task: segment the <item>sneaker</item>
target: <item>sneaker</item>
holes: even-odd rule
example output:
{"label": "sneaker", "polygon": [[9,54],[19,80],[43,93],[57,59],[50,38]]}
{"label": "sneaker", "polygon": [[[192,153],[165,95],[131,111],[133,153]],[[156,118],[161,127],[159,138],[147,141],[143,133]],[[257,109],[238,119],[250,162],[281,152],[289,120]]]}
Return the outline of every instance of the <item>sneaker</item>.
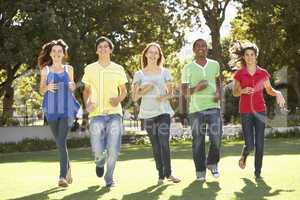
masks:
{"label": "sneaker", "polygon": [[164,179],[159,179],[157,183],[157,185],[162,185],[164,183]]}
{"label": "sneaker", "polygon": [[261,175],[256,173],[255,174],[255,180],[262,180],[263,179]]}
{"label": "sneaker", "polygon": [[65,178],[60,178],[58,182],[58,186],[61,187],[68,187],[68,184]]}
{"label": "sneaker", "polygon": [[219,171],[218,173],[218,168],[216,167],[214,167],[210,169],[211,173],[214,178],[219,178],[220,176]]}
{"label": "sneaker", "polygon": [[197,176],[196,180],[199,181],[205,181],[206,179],[206,172],[204,171],[202,172],[196,172],[196,178]]}
{"label": "sneaker", "polygon": [[174,183],[179,183],[181,180],[179,178],[172,175],[171,174],[168,178],[167,176],[168,181],[172,181]]}
{"label": "sneaker", "polygon": [[116,187],[116,183],[114,181],[109,184],[106,184],[106,187],[109,188]]}
{"label": "sneaker", "polygon": [[96,166],[96,173],[98,177],[102,177],[104,173],[104,167],[102,166],[103,167]]}
{"label": "sneaker", "polygon": [[68,184],[71,184],[73,181],[73,179],[71,175],[71,168],[69,168],[66,176],[66,180]]}

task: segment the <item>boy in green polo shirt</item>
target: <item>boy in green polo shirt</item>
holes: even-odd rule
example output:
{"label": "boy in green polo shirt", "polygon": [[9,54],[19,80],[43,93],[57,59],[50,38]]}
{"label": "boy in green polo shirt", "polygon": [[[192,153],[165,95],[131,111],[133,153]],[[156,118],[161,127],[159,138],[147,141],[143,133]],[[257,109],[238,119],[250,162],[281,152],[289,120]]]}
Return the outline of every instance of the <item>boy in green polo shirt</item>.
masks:
{"label": "boy in green polo shirt", "polygon": [[[219,176],[217,165],[220,158],[221,130],[220,103],[220,81],[219,77],[220,73],[220,67],[218,62],[214,60],[206,58],[208,49],[206,41],[202,39],[197,39],[193,44],[193,51],[195,55],[195,60],[184,67],[181,74],[182,90],[183,94],[190,99],[189,106],[189,119],[191,127],[193,139],[192,144],[193,156],[196,172],[197,180],[201,181],[205,181],[206,173],[206,168],[210,169],[211,173],[217,179]],[[210,145],[207,159],[205,152],[205,140],[206,130],[210,140]]]}
{"label": "boy in green polo shirt", "polygon": [[122,108],[120,103],[125,99],[127,92],[125,85],[127,81],[126,75],[123,67],[111,61],[110,56],[113,50],[113,44],[107,37],[101,37],[96,40],[96,54],[98,54],[98,61],[88,65],[85,69],[85,73],[81,81],[85,84],[85,88],[83,94],[87,112],[89,112],[90,122],[90,135],[92,150],[95,156],[96,170],[97,177],[102,177],[104,173],[104,166],[107,161],[106,173],[104,178],[107,187],[112,187],[116,185],[113,179],[113,174],[116,162],[119,154],[121,142],[121,136],[123,131],[122,116]]}

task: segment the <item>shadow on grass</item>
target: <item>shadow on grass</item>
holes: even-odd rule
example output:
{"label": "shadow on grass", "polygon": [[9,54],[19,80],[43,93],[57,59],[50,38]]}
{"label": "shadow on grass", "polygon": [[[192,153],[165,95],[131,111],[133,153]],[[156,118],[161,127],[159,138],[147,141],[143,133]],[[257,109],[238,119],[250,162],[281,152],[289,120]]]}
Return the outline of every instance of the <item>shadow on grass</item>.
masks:
{"label": "shadow on grass", "polygon": [[[102,187],[99,191],[99,186],[92,186],[87,189],[76,193],[71,194],[62,198],[62,200],[83,200],[88,198],[88,200],[96,200],[100,197],[106,193],[110,191],[110,189],[106,187]],[[62,191],[66,190],[65,189],[57,187],[42,192],[14,199],[8,199],[11,200],[46,200],[50,199],[49,195],[55,193]]]}
{"label": "shadow on grass", "polygon": [[83,200],[87,199],[90,200],[95,200],[100,199],[101,195],[102,196],[106,193],[110,191],[110,189],[106,187],[102,187],[99,191],[99,186],[92,186],[85,190],[75,193],[71,194],[61,199],[64,200]]}
{"label": "shadow on grass", "polygon": [[55,187],[55,188],[50,189],[39,193],[33,194],[26,196],[13,199],[8,199],[11,200],[48,200],[49,198],[49,196],[48,195],[62,191],[66,190],[64,189],[59,187]]}
{"label": "shadow on grass", "polygon": [[241,189],[241,192],[235,192],[236,199],[243,200],[251,200],[255,199],[264,200],[267,198],[265,197],[273,197],[279,195],[280,195],[281,192],[293,192],[296,190],[286,190],[278,189],[274,191],[272,191],[272,188],[263,180],[262,179],[257,181],[256,184],[249,179],[245,178],[243,178],[243,182],[244,181],[246,185]]}
{"label": "shadow on grass", "polygon": [[127,194],[123,196],[122,200],[158,200],[160,195],[162,194],[162,192],[170,185],[163,185],[159,186],[156,185],[152,186],[151,186],[141,191],[135,193]]}
{"label": "shadow on grass", "polygon": [[[51,150],[53,151],[33,152],[23,153],[18,153],[0,154],[0,163],[15,162],[58,162],[57,150]],[[265,139],[265,155],[275,155],[300,154],[300,139],[291,138],[289,139],[278,138],[274,139]],[[138,159],[144,159],[153,158],[152,150],[149,145],[127,145],[122,147],[121,153],[119,157],[119,161],[133,160]],[[192,151],[191,142],[186,142],[188,143],[172,145],[171,148],[171,159],[192,159]],[[233,142],[223,142],[221,149],[221,158],[229,156],[239,156],[240,154],[243,143],[243,141],[235,141]],[[93,159],[90,148],[85,148],[83,149],[69,149],[69,155],[72,162],[93,162]],[[206,147],[209,147],[208,143],[206,143]]]}
{"label": "shadow on grass", "polygon": [[[217,194],[221,189],[218,182],[205,182],[194,181],[187,187],[183,190],[182,195],[178,196],[172,196],[168,199],[171,200],[197,200],[201,199],[210,200],[215,200],[218,194]],[[206,183],[207,187],[203,187]]]}

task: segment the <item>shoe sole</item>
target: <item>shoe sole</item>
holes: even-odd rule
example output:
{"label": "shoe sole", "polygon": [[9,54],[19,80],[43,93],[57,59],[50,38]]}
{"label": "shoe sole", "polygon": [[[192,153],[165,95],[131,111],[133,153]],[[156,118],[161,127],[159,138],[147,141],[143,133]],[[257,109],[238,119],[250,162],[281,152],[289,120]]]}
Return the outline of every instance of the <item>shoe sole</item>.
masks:
{"label": "shoe sole", "polygon": [[59,187],[68,187],[68,183],[60,182],[58,184]]}

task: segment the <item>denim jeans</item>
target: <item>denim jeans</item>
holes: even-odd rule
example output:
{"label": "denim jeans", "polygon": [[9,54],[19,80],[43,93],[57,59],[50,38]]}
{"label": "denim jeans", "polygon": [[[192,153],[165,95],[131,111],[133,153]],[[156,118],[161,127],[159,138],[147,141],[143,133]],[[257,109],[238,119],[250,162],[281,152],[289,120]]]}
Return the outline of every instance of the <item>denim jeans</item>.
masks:
{"label": "denim jeans", "polygon": [[243,135],[245,143],[242,150],[242,155],[246,157],[250,154],[249,153],[253,151],[255,146],[255,174],[260,176],[262,165],[264,146],[264,132],[265,128],[266,116],[265,112],[260,112],[258,113],[242,113],[241,115],[241,119]]}
{"label": "denim jeans", "polygon": [[163,114],[158,116],[144,120],[144,125],[150,139],[152,147],[154,159],[155,159],[156,169],[158,170],[159,174],[159,179],[164,179],[165,177],[169,177],[171,174],[170,148],[169,146],[170,128],[170,123],[171,119],[169,114]]}
{"label": "denim jeans", "polygon": [[121,138],[123,131],[123,126],[122,117],[117,114],[111,114],[109,115],[104,115],[93,117],[90,122],[90,135],[92,151],[93,152],[96,165],[100,167],[104,167],[105,163],[107,162],[106,172],[104,177],[106,184],[111,184],[113,181],[113,174],[120,150],[121,142]]}
{"label": "denim jeans", "polygon": [[[222,132],[222,126],[220,113],[220,109],[216,108],[212,109],[208,109],[203,111],[196,112],[189,115],[191,129],[192,131],[192,138],[193,136],[192,142],[193,158],[196,170],[196,172],[205,172],[207,166],[217,166],[220,159],[220,151]],[[205,137],[207,131],[209,137],[210,143],[208,155],[206,160],[205,145]]]}
{"label": "denim jeans", "polygon": [[52,133],[54,136],[59,155],[60,161],[60,178],[66,178],[66,175],[69,168],[69,158],[67,148],[67,143],[66,145],[67,140],[67,136],[72,125],[73,118],[63,118],[61,119],[50,121],[48,121],[48,123]]}

